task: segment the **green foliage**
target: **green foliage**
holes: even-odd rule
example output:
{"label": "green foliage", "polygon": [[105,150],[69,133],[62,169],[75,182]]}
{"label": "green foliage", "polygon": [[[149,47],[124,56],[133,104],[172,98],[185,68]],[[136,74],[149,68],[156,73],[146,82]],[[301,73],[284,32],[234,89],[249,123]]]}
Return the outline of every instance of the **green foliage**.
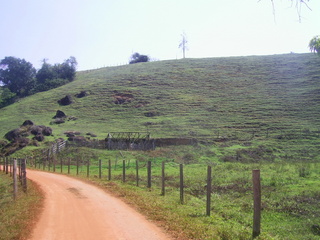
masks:
{"label": "green foliage", "polygon": [[12,57],[6,57],[0,61],[0,81],[13,93],[17,94],[17,96],[22,97],[29,95],[30,91],[34,88],[35,83],[35,79],[36,69],[32,65],[32,64],[23,59]]}
{"label": "green foliage", "polygon": [[42,67],[38,71],[36,75],[36,83],[37,83],[34,89],[34,92],[38,92],[47,91],[54,88],[64,85],[74,80],[76,72],[76,67],[77,63],[75,58],[74,57],[70,57],[70,58],[66,60],[61,64],[57,64],[53,65],[49,64],[44,60]]}
{"label": "green foliage", "polygon": [[133,55],[132,53],[131,59],[129,63],[129,64],[133,64],[141,62],[149,62],[150,60],[148,56],[146,55],[142,55],[138,53],[134,53]]}
{"label": "green foliage", "polygon": [[0,91],[0,108],[8,105],[13,103],[16,96],[16,94],[11,92],[7,87],[2,87]]}
{"label": "green foliage", "polygon": [[31,95],[37,92],[46,91],[66,84],[74,80],[76,73],[76,69],[77,63],[75,58],[71,57],[63,62],[62,64],[57,64],[53,65],[49,64],[44,60],[42,67],[37,72],[31,63],[27,62],[23,59],[12,57],[5,57],[0,63],[0,81],[1,85],[0,98],[0,108],[12,104],[16,98],[19,98]]}
{"label": "green foliage", "polygon": [[316,53],[320,56],[320,36],[316,36],[310,40],[309,45],[310,51]]}

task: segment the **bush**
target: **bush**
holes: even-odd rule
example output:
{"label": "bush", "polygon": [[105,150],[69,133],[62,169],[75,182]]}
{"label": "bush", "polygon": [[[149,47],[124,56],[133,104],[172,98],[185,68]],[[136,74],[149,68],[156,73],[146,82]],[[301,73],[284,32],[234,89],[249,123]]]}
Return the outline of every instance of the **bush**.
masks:
{"label": "bush", "polygon": [[149,62],[150,60],[150,58],[146,55],[141,55],[138,53],[134,53],[131,57],[131,59],[129,63],[130,64],[132,64],[142,62]]}

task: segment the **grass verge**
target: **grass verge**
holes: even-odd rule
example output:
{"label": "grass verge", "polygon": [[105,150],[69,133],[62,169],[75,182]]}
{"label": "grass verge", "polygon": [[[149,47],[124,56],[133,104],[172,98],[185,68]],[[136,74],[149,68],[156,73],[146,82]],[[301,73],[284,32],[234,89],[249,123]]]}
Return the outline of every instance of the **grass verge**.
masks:
{"label": "grass verge", "polygon": [[12,193],[13,186],[12,185],[12,178],[7,175],[3,173],[0,173],[0,231],[0,240],[22,240],[27,239],[31,236],[33,228],[38,218],[42,208],[43,204],[43,194],[38,185],[31,181],[28,181],[28,192],[26,193],[19,189],[17,200],[15,201],[13,200]]}

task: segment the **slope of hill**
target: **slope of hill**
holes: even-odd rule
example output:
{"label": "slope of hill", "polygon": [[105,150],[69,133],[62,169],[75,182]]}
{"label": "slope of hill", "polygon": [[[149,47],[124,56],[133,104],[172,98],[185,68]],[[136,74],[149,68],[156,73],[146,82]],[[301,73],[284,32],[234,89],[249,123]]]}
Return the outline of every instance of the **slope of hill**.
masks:
{"label": "slope of hill", "polygon": [[[70,130],[95,133],[100,138],[105,138],[108,132],[117,131],[150,131],[153,137],[180,137],[184,136],[209,137],[219,131],[223,131],[228,134],[235,130],[249,132],[253,130],[280,129],[290,131],[301,129],[311,129],[318,130],[320,123],[319,113],[320,109],[320,58],[312,54],[288,54],[284,55],[260,56],[176,60],[144,63],[115,67],[111,67],[88,71],[78,72],[75,81],[56,89],[36,94],[0,110],[0,136],[21,125],[24,120],[29,119],[33,121],[38,125],[48,125],[51,121],[57,110],[61,110],[69,116],[75,116],[77,120],[66,121],[65,123],[51,125],[55,137],[62,137],[64,132]],[[68,94],[72,95],[73,103],[66,106],[61,106],[56,102]],[[74,96],[82,91],[86,91],[88,95],[79,99]]]}

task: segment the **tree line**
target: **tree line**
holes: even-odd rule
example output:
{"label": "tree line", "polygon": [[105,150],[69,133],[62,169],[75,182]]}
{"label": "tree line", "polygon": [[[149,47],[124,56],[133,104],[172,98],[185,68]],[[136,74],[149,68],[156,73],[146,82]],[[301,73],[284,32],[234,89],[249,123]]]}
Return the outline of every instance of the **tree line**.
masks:
{"label": "tree line", "polygon": [[62,63],[58,63],[53,65],[48,63],[46,59],[43,60],[42,67],[38,70],[35,69],[31,63],[25,60],[10,56],[11,57],[6,57],[0,61],[0,107],[6,106],[18,99],[24,97],[40,92],[56,88],[74,80],[76,72],[77,61],[76,61],[75,57],[71,57]]}

